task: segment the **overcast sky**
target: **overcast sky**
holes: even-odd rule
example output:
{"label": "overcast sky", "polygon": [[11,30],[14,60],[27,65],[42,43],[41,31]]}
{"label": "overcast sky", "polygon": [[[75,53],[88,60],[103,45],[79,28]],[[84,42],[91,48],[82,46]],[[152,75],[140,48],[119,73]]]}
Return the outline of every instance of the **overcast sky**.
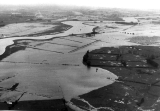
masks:
{"label": "overcast sky", "polygon": [[83,6],[100,7],[118,8],[122,8],[139,9],[160,9],[160,0],[0,0],[0,4],[3,5],[3,4],[14,5],[24,5],[24,4],[28,5],[45,4],[55,4],[66,5]]}

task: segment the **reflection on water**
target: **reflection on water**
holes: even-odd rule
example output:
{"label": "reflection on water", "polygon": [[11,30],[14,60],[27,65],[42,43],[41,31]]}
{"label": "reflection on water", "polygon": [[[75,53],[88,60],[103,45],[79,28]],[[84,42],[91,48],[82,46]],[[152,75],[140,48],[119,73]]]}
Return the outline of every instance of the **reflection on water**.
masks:
{"label": "reflection on water", "polygon": [[[60,83],[66,99],[69,100],[73,97],[86,93],[92,90],[109,84],[113,83],[116,78],[117,80],[117,76],[116,76],[110,72],[107,71],[99,68],[97,72],[96,73],[96,68],[92,68],[88,69],[87,67],[81,65],[80,67],[71,67],[64,70],[59,70],[58,69],[57,74],[59,78]],[[113,79],[107,79],[108,77]]]}

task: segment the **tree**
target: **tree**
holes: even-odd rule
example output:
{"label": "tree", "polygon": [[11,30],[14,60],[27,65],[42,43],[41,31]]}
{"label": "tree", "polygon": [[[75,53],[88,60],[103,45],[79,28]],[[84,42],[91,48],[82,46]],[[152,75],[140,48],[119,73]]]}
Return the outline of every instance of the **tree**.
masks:
{"label": "tree", "polygon": [[89,49],[83,57],[83,63],[86,64],[88,60],[89,56]]}
{"label": "tree", "polygon": [[154,61],[150,58],[149,58],[147,59],[146,59],[148,64],[152,65],[153,67],[158,68],[159,64]]}
{"label": "tree", "polygon": [[122,60],[121,59],[121,63],[125,68],[127,64],[126,65],[126,61]]}

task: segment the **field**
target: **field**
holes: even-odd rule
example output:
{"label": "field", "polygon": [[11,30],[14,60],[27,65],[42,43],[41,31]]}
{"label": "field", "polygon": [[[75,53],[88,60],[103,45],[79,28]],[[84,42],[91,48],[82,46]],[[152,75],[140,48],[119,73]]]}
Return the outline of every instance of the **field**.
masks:
{"label": "field", "polygon": [[[112,81],[115,81],[113,84],[94,90],[86,94],[82,95],[79,96],[71,100],[72,103],[80,108],[88,110],[92,109],[107,110],[122,111],[126,110],[128,111],[139,110],[139,108],[143,109],[144,110],[158,110],[159,108],[159,104],[158,99],[159,101],[160,84],[159,67],[160,59],[159,61],[160,54],[160,50],[158,47],[146,46],[123,46],[118,48],[110,47],[106,47],[99,49],[94,50],[85,54],[83,58],[83,62],[88,68],[92,67],[96,67],[98,73],[99,68],[101,68],[109,71],[113,73],[118,76],[118,79]],[[107,78],[105,79],[110,79],[112,80],[112,78]]]}
{"label": "field", "polygon": [[137,36],[135,37],[129,38],[129,41],[143,45],[158,45],[159,43],[160,37],[158,36],[154,36],[150,37],[146,36]]}
{"label": "field", "polygon": [[29,19],[31,19],[35,17],[30,15],[30,16],[21,15],[19,16],[12,15],[10,12],[5,12],[7,13],[0,13],[0,22],[3,22],[4,25],[6,25],[14,23],[21,23],[25,22]]}

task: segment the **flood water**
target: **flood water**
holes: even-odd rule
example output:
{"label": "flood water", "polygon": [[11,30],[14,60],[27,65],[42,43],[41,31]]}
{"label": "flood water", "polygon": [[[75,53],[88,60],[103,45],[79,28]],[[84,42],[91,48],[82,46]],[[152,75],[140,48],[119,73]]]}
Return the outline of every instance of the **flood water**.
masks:
{"label": "flood water", "polygon": [[[102,46],[98,43],[93,45],[88,46],[90,47],[85,47],[81,50],[71,53],[67,53],[75,48],[64,46],[47,44],[37,47],[49,50],[61,51],[65,54],[60,54],[52,52],[28,48],[25,50],[19,51],[9,56],[3,60],[4,62],[0,62],[1,71],[0,73],[0,77],[5,76],[16,76],[12,78],[0,83],[0,86],[9,87],[16,83],[20,83],[17,89],[22,92],[27,92],[21,99],[20,101],[28,100],[51,99],[64,98],[69,101],[72,98],[103,86],[113,83],[117,76],[106,70],[100,69],[100,67],[96,73],[96,68],[92,68],[88,69],[87,67],[83,65],[82,60],[83,56],[87,50],[94,49]],[[47,39],[51,38],[56,37],[66,36],[73,33],[76,34],[91,32],[94,26],[85,25],[78,21],[69,21],[64,23],[74,27],[62,33],[55,35],[50,35],[35,37],[20,37],[1,39],[0,42],[1,46],[0,47],[0,54],[4,53],[6,46],[13,44],[13,40],[22,39]],[[76,42],[78,47],[85,45],[94,41],[90,39],[79,38],[75,37],[70,37],[63,41],[59,40],[60,44],[75,45],[75,41],[80,41],[81,43]],[[10,96],[12,94],[6,93],[3,99]],[[58,39],[53,39],[49,42],[53,42]],[[108,81],[107,77],[113,78]],[[13,95],[17,93],[13,92],[12,91]],[[36,63],[42,63],[40,64],[34,64]],[[5,61],[10,61],[6,63]]]}

